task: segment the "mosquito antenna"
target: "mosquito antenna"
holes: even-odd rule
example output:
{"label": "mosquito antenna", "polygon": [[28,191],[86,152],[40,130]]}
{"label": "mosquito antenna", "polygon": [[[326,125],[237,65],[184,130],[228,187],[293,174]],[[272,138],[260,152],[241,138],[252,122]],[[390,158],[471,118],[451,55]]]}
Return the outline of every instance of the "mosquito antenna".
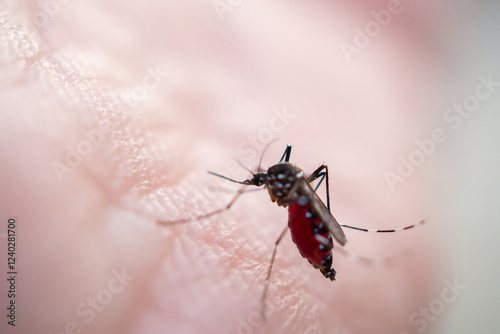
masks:
{"label": "mosquito antenna", "polygon": [[255,175],[252,171],[245,166],[239,159],[236,159],[236,162],[243,168],[249,172],[253,175]]}
{"label": "mosquito antenna", "polygon": [[261,170],[261,165],[264,154],[270,145],[275,142],[278,141],[278,138],[277,138],[273,140],[268,143],[264,148],[262,152],[261,157],[259,161],[258,171],[256,172],[260,172]]}
{"label": "mosquito antenna", "polygon": [[244,184],[247,185],[248,183],[243,182],[234,180],[225,176],[209,171],[208,172],[209,174],[225,179],[232,182],[240,184]]}

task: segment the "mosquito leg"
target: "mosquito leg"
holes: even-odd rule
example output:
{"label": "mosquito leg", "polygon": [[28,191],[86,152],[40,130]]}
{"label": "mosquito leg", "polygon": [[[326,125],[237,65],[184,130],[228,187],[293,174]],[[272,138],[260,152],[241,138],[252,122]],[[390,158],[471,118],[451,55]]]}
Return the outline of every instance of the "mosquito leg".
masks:
{"label": "mosquito leg", "polygon": [[181,219],[166,221],[157,221],[158,224],[164,226],[165,226],[188,223],[202,219],[208,218],[217,214],[221,213],[221,212],[229,210],[239,197],[246,192],[248,192],[243,189],[240,189],[226,206],[210,212],[197,216],[189,218]]}
{"label": "mosquito leg", "polygon": [[417,226],[425,223],[425,220],[421,220],[421,221],[415,224],[409,225],[405,227],[393,229],[385,229],[387,230],[381,229],[369,229],[357,227],[346,225],[340,225],[343,227],[352,229],[364,232],[369,232],[386,233],[390,233],[397,232],[414,228]]}
{"label": "mosquito leg", "polygon": [[277,248],[279,244],[288,230],[288,226],[286,226],[284,230],[281,233],[275,243],[272,256],[269,265],[266,278],[264,290],[262,296],[262,314],[265,322],[266,316],[266,310],[265,303],[270,282],[270,279],[272,272],[277,251]]}
{"label": "mosquito leg", "polygon": [[322,183],[325,178],[326,174],[325,172],[322,172],[317,175],[317,178],[320,178],[320,180],[316,186],[314,190],[316,192],[319,187]]}
{"label": "mosquito leg", "polygon": [[220,174],[209,171],[206,173],[208,173],[215,176],[219,177],[232,182],[235,183],[242,184],[246,184],[244,185],[249,184],[241,181],[234,180],[228,177],[221,175]]}
{"label": "mosquito leg", "polygon": [[316,187],[315,190],[316,191],[323,180],[326,176],[326,187],[327,203],[327,207],[330,212],[330,203],[329,182],[329,177],[328,166],[325,164],[323,164],[314,171],[305,181],[309,183],[315,180],[320,177],[322,177],[322,178]]}
{"label": "mosquito leg", "polygon": [[[328,172],[327,165],[325,164],[323,164],[317,168],[308,178],[307,176],[306,182],[310,183],[311,182],[324,175]],[[324,169],[326,169],[326,172],[323,172]]]}
{"label": "mosquito leg", "polygon": [[[326,164],[324,164],[318,168],[305,180],[309,183],[321,177],[321,179],[315,189],[315,192],[326,176],[326,184],[327,206],[330,212],[330,206],[329,183],[329,177],[328,168]],[[363,228],[347,225],[339,225],[346,228],[357,230],[364,232],[391,233],[411,229],[417,226],[425,223],[425,220],[423,220],[418,223],[410,225],[405,227],[394,229],[389,229],[385,230],[381,229],[369,229]],[[325,171],[322,170],[325,169]]]}
{"label": "mosquito leg", "polygon": [[[234,193],[241,191],[239,190],[235,191],[234,189],[219,187],[217,190],[218,192],[230,194],[236,194]],[[260,191],[265,190],[267,189],[265,185],[264,187],[260,188],[247,189],[243,192],[245,193],[248,193]]]}
{"label": "mosquito leg", "polygon": [[279,162],[281,162],[280,163],[284,161],[285,162],[289,162],[292,147],[291,145],[287,145],[287,146],[284,153],[283,154]]}

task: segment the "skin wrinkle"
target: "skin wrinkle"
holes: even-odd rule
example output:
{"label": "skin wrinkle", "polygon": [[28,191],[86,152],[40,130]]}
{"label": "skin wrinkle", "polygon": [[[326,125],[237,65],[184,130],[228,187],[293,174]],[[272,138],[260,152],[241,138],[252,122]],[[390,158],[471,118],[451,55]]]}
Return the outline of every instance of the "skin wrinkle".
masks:
{"label": "skin wrinkle", "polygon": [[[129,178],[136,178],[137,183],[140,187],[142,182],[147,184],[147,180],[152,180],[150,171],[148,171],[148,165],[145,160],[139,152],[145,148],[137,144],[137,140],[133,139],[131,132],[127,127],[123,128],[119,124],[128,124],[127,120],[125,116],[118,113],[113,108],[99,88],[95,88],[88,80],[77,75],[70,68],[64,73],[57,73],[62,76],[64,81],[68,81],[80,91],[84,99],[91,105],[99,121],[107,121],[111,128],[111,136],[117,144],[117,154],[123,157],[121,161],[131,161],[131,166],[125,166],[130,174]],[[51,63],[50,68],[53,72],[58,72]]]}
{"label": "skin wrinkle", "polygon": [[[67,63],[63,65],[56,61],[42,57],[35,65],[62,86],[66,86],[70,91],[69,95],[75,95],[90,105],[89,111],[93,111],[91,118],[96,118],[97,122],[105,122],[111,126],[111,135],[105,133],[105,137],[110,136],[114,142],[104,141],[105,148],[110,155],[109,150],[117,150],[113,154],[120,157],[119,161],[116,161],[113,169],[109,171],[114,179],[119,181],[117,190],[124,192],[134,191],[140,194],[148,193],[153,187],[157,187],[157,173],[154,167],[154,163],[146,158],[148,147],[146,143],[139,139],[142,135],[140,129],[134,127],[134,134],[127,125],[123,128],[123,124],[129,124],[127,116],[123,111],[123,106],[116,106],[111,103],[108,96],[99,88],[83,75],[75,72]],[[89,130],[99,128],[94,120],[82,125]]]}
{"label": "skin wrinkle", "polygon": [[40,51],[39,41],[35,33],[30,29],[29,25],[22,24],[7,11],[0,12],[0,66],[2,69],[0,88],[8,87],[23,81],[27,77],[25,69],[37,58]]}
{"label": "skin wrinkle", "polygon": [[[179,240],[175,244],[180,246],[183,251],[181,265],[185,263],[193,263],[199,261],[203,264],[205,262],[199,259],[199,254],[202,253],[219,262],[213,269],[217,271],[226,266],[219,265],[229,260],[230,264],[224,275],[230,275],[234,271],[229,268],[240,268],[245,272],[252,272],[256,268],[246,266],[246,262],[256,263],[254,259],[249,259],[247,254],[245,254],[244,248],[239,246],[235,240],[236,236],[228,232],[227,227],[228,223],[220,224],[231,217],[224,217],[214,227],[209,220],[198,224],[194,224],[188,228],[191,232],[186,234],[186,228],[177,228],[171,239],[172,244],[175,238]],[[209,277],[213,277],[213,272],[207,272],[202,270],[204,276]],[[199,277],[199,273],[193,273],[186,278],[194,277]],[[248,277],[248,274],[244,274],[243,277]],[[221,258],[221,254],[227,255]],[[220,238],[220,242],[216,241]]]}
{"label": "skin wrinkle", "polygon": [[[12,59],[3,59],[6,64],[26,57],[27,64],[31,58],[34,62],[30,67],[36,73],[42,73],[45,80],[55,81],[59,87],[68,89],[66,98],[69,102],[72,98],[81,99],[91,106],[86,111],[91,111],[98,122],[107,122],[111,128],[111,136],[116,144],[117,154],[122,156],[122,163],[128,171],[124,176],[127,178],[134,179],[134,183],[128,186],[130,191],[133,187],[140,193],[149,192],[155,185],[155,172],[152,162],[147,160],[142,152],[147,150],[147,145],[140,145],[141,140],[134,139],[142,136],[138,128],[134,128],[135,136],[129,127],[125,127],[118,125],[129,123],[125,114],[117,110],[123,109],[124,105],[114,105],[110,102],[109,97],[105,92],[82,73],[76,72],[68,62],[61,63],[62,59],[53,58],[44,54],[35,41],[38,40],[33,29],[26,29],[30,24],[19,25],[12,21],[10,15],[4,12],[0,17],[0,33],[4,40],[10,41],[9,46],[14,50],[10,52]],[[97,128],[96,124],[83,124],[90,129]],[[130,183],[123,179],[123,185]],[[24,33],[17,33],[19,31]]]}

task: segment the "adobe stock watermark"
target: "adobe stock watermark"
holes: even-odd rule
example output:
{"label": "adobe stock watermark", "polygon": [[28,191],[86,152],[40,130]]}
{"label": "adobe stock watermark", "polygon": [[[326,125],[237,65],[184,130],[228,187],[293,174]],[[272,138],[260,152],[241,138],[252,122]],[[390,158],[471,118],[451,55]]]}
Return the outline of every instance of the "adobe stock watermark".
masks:
{"label": "adobe stock watermark", "polygon": [[64,328],[55,332],[51,332],[48,334],[79,334],[83,332],[82,325],[91,323],[97,316],[101,312],[111,303],[116,295],[121,293],[135,277],[126,273],[124,269],[120,272],[113,270],[111,273],[113,276],[104,288],[100,290],[93,296],[89,297],[78,305],[75,311],[76,315],[80,317],[78,320],[67,322],[64,326]]}
{"label": "adobe stock watermark", "polygon": [[132,109],[136,107],[140,103],[144,101],[152,91],[156,90],[164,81],[169,76],[169,72],[165,72],[160,69],[158,64],[154,69],[149,66],[145,68],[147,73],[143,78],[141,85],[138,85],[129,90],[123,91],[119,96],[115,98],[115,102],[119,105],[125,105]]}
{"label": "adobe stock watermark", "polygon": [[[361,53],[362,50],[369,46],[373,38],[376,38],[382,32],[383,28],[388,27],[392,20],[393,16],[402,12],[403,8],[400,0],[389,0],[385,9],[378,10],[371,10],[370,13],[373,19],[366,23],[363,29],[357,26],[354,29],[354,36],[352,44],[343,42],[339,45],[342,52],[348,63],[352,63],[352,57]],[[412,0],[405,0],[411,2]]]}
{"label": "adobe stock watermark", "polygon": [[[453,283],[448,280],[443,281],[445,286],[438,297],[430,301],[427,307],[421,307],[409,316],[409,324],[414,327],[418,333],[422,333],[428,328],[429,324],[435,321],[439,315],[441,315],[446,309],[448,305],[456,301],[457,298],[468,286],[459,284],[458,280],[456,277],[453,282]],[[398,334],[410,334],[406,331],[402,331]]]}
{"label": "adobe stock watermark", "polygon": [[[448,138],[446,130],[440,127],[436,127],[431,131],[428,137],[421,140],[417,139],[414,141],[416,148],[410,152],[407,158],[399,154],[398,159],[399,163],[395,172],[387,171],[384,173],[384,177],[391,191],[394,192],[398,183],[404,183],[407,178],[414,174],[416,168],[420,166],[435,152],[438,145],[445,142]],[[470,118],[472,112],[476,111],[480,106],[482,101],[489,99],[496,91],[500,84],[500,82],[495,82],[491,74],[486,78],[480,75],[478,78],[479,83],[476,87],[473,94],[468,96],[460,103],[455,103],[452,108],[447,109],[442,116],[444,123],[448,124],[452,130],[457,130],[462,124],[464,119]]]}
{"label": "adobe stock watermark", "polygon": [[[240,143],[237,148],[237,153],[238,159],[251,168],[258,164],[262,151],[266,145],[278,137],[278,134],[284,131],[289,124],[295,119],[296,114],[289,112],[286,106],[281,109],[274,109],[272,112],[273,115],[270,119],[267,127],[263,127],[254,135],[248,136],[246,140]],[[193,187],[197,188],[206,198],[213,199],[219,193],[219,189],[223,188],[227,182],[220,178],[213,177],[210,182],[205,183],[200,189],[199,185],[193,184]],[[217,171],[218,173],[231,178],[237,177],[244,170],[237,161],[234,159],[227,162],[223,171]]]}
{"label": "adobe stock watermark", "polygon": [[40,9],[35,12],[32,16],[32,22],[36,27],[40,28],[46,26],[50,20],[59,14],[61,10],[61,8],[73,0],[39,0],[38,5]]}
{"label": "adobe stock watermark", "polygon": [[[51,166],[59,182],[63,182],[65,174],[69,173],[80,166],[85,158],[91,155],[95,149],[103,143],[106,135],[112,132],[109,121],[100,121],[98,127],[88,130],[82,130],[82,139],[73,145],[66,145],[66,152],[64,162],[53,160]],[[146,74],[142,80],[142,84],[135,87],[129,92],[123,93],[120,98],[115,99],[114,103],[114,107],[127,106],[131,108],[135,108],[141,102],[145,100],[150,93],[161,85],[169,75],[169,73],[162,71],[157,64],[154,70],[151,66],[146,67]]]}
{"label": "adobe stock watermark", "polygon": [[224,20],[227,12],[232,12],[237,7],[241,5],[244,1],[245,0],[214,0],[212,4],[220,19],[220,20]]}

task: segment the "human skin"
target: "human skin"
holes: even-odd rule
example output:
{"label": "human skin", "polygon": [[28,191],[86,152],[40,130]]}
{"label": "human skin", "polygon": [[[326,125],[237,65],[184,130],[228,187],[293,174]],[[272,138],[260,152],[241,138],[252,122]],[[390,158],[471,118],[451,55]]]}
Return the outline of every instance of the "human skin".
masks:
{"label": "human skin", "polygon": [[[171,227],[159,226],[157,220],[192,217],[226,205],[233,195],[203,189],[215,178],[205,173],[210,170],[242,180],[249,177],[249,172],[234,173],[227,163],[236,157],[255,169],[263,144],[257,136],[273,122],[273,108],[294,115],[272,136],[281,138],[268,149],[263,161],[264,169],[278,161],[287,143],[293,144],[291,161],[309,173],[325,162],[329,164],[333,214],[342,224],[387,229],[413,224],[426,217],[422,174],[414,175],[391,192],[383,173],[397,168],[397,156],[408,154],[415,136],[428,135],[423,106],[431,113],[434,96],[423,88],[433,78],[431,69],[438,66],[431,49],[419,34],[418,17],[430,9],[423,5],[415,5],[356,57],[355,64],[348,64],[337,46],[352,37],[352,28],[362,22],[355,14],[372,6],[361,2],[357,8],[282,1],[268,5],[263,1],[244,2],[221,22],[211,4],[76,0],[60,5],[46,24],[23,25],[23,18],[32,19],[41,9],[36,2],[6,2],[1,37],[6,50],[2,55],[3,80],[1,93],[2,219],[14,215],[18,223],[18,321],[15,333],[227,333],[378,333],[411,330],[407,317],[432,297],[433,242],[426,227],[385,236],[347,230],[347,251],[379,260],[412,249],[413,259],[390,269],[366,267],[342,256],[333,257],[338,279],[332,283],[300,257],[288,234],[279,247],[269,292],[269,314],[264,324],[259,314],[261,296],[274,242],[287,223],[287,211],[270,202],[266,191],[243,195],[230,210],[206,220]],[[90,151],[65,172],[60,169],[69,153],[90,140]],[[140,86],[148,88],[146,98],[122,97]],[[252,161],[238,150],[241,145],[251,147],[257,158]],[[162,74],[157,86],[148,78],[153,68]],[[115,279],[118,271],[127,274],[122,290]],[[232,183],[216,181],[225,188],[238,189]],[[418,34],[424,41],[408,41]]]}

